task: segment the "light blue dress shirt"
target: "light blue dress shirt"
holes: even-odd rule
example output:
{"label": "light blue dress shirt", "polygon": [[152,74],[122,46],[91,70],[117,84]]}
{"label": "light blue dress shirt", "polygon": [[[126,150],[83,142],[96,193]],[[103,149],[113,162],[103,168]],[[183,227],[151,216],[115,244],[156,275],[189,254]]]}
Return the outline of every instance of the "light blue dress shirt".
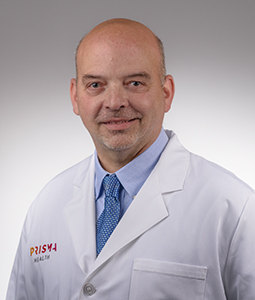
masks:
{"label": "light blue dress shirt", "polygon": [[[155,142],[147,149],[137,157],[119,170],[115,172],[121,184],[120,198],[121,208],[121,217],[123,216],[132,201],[137,194],[148,177],[158,161],[165,147],[168,142],[168,137],[165,132],[163,128]],[[104,191],[102,185],[103,178],[109,173],[103,169],[99,161],[96,152],[95,155],[95,186],[96,210],[96,214],[97,220],[104,209],[104,200],[105,196]]]}

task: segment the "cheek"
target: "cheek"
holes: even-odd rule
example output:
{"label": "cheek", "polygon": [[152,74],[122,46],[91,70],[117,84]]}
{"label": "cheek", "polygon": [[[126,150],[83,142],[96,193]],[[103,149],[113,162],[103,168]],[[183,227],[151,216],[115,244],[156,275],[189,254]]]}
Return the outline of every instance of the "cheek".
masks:
{"label": "cheek", "polygon": [[132,107],[143,115],[149,117],[149,116],[153,118],[159,115],[163,115],[165,110],[165,103],[163,99],[162,98],[161,99],[159,94],[153,95],[147,95],[143,97],[138,97],[132,101]]}
{"label": "cheek", "polygon": [[129,97],[129,101],[130,105],[131,106],[137,111],[144,115],[149,113],[152,107],[153,103],[151,96],[149,95],[144,94],[144,95],[139,94],[134,97]]}
{"label": "cheek", "polygon": [[84,122],[87,121],[95,119],[100,109],[100,107],[99,102],[98,102],[93,99],[89,99],[80,97],[78,104],[80,115]]}

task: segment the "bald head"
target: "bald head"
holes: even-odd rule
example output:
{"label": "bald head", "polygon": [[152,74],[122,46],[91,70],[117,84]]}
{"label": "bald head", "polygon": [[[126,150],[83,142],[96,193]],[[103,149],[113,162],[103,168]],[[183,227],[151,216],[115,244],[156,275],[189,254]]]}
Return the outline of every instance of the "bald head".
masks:
{"label": "bald head", "polygon": [[159,69],[159,73],[163,82],[166,73],[165,62],[165,58],[164,54],[163,45],[160,39],[147,27],[141,23],[132,20],[126,19],[111,19],[101,23],[95,27],[87,34],[82,38],[77,47],[76,52],[75,60],[76,64],[76,78],[78,78],[78,68],[80,56],[86,55],[86,45],[96,40],[106,41],[110,42],[114,40],[119,42],[119,44],[130,43],[135,43],[142,46],[147,45],[148,49],[149,48],[155,49],[155,56],[158,56]]}

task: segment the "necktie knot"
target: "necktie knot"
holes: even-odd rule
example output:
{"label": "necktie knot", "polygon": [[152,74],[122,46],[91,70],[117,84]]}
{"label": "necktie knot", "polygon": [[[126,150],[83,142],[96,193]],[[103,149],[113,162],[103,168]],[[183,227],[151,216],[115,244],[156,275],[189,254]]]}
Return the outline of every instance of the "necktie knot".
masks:
{"label": "necktie knot", "polygon": [[110,174],[112,175],[106,175],[103,180],[103,185],[105,192],[106,197],[114,197],[118,199],[119,195],[120,187],[120,183],[116,175],[114,174]]}

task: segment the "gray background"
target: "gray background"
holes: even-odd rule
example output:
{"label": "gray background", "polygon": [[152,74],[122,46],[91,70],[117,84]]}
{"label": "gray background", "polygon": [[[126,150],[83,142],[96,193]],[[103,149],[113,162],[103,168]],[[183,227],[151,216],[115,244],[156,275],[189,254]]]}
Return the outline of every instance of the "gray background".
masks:
{"label": "gray background", "polygon": [[1,187],[0,192],[0,232],[1,244],[0,299],[4,297],[23,222],[29,206],[42,187],[55,175],[93,152],[93,146],[89,136],[78,117],[73,114],[69,97],[69,80],[74,74],[74,50],[80,38],[96,24],[106,19],[114,17],[123,17],[132,18],[145,23],[164,41],[168,72],[174,76],[176,85],[176,93],[172,109],[165,118],[165,127],[173,129],[188,149],[231,170],[250,185],[255,187],[254,169],[255,165],[255,124],[254,111],[255,61],[254,57],[255,49],[255,0],[191,0],[157,1],[139,0],[135,1],[99,0],[88,1],[76,0],[0,0],[0,81],[1,121],[0,144],[1,159],[0,172]]}

